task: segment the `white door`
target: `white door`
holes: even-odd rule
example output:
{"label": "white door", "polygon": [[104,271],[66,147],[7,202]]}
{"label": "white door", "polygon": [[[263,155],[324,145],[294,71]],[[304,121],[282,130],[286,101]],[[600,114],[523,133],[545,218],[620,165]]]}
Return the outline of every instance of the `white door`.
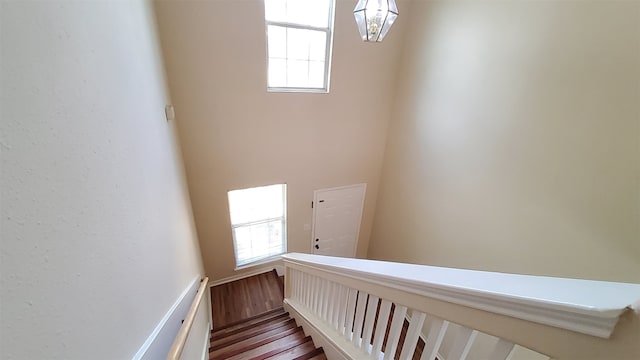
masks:
{"label": "white door", "polygon": [[366,184],[348,186],[314,191],[314,198],[312,250],[313,254],[346,257],[355,257],[356,247],[358,238],[366,188]]}

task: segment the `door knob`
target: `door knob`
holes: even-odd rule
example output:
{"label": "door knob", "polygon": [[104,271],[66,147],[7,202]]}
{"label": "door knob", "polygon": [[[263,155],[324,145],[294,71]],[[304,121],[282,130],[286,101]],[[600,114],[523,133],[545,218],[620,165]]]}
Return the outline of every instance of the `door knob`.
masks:
{"label": "door knob", "polygon": [[319,249],[319,245],[317,243],[315,246],[316,249]]}

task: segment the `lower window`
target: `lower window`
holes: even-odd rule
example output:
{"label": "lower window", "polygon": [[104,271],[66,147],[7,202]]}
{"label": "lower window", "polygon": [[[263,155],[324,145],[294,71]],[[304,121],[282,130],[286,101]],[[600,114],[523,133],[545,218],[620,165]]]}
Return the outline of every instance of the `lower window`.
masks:
{"label": "lower window", "polygon": [[286,252],[286,183],[266,186],[229,191],[228,195],[231,225],[232,229],[236,262],[236,268],[282,254]]}

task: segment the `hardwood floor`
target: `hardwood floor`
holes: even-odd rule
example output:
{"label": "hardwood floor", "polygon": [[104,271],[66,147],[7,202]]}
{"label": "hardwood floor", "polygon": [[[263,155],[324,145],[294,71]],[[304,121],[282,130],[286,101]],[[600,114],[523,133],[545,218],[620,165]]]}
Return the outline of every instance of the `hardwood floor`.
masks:
{"label": "hardwood floor", "polygon": [[222,328],[282,307],[283,295],[280,279],[275,271],[257,275],[236,281],[212,287],[211,290],[211,295],[213,315],[213,326],[215,330]]}

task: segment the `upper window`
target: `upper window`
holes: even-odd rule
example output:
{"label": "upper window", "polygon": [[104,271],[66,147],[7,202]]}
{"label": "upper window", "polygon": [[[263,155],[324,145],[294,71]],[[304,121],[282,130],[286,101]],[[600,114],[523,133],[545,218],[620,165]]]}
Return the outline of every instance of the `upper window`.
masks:
{"label": "upper window", "polygon": [[334,0],[265,0],[265,18],[267,38],[268,91],[304,91],[328,92],[329,82],[334,5]]}
{"label": "upper window", "polygon": [[236,260],[236,266],[239,267],[274,256],[286,253],[286,183],[267,186],[229,191],[228,196],[230,215]]}

